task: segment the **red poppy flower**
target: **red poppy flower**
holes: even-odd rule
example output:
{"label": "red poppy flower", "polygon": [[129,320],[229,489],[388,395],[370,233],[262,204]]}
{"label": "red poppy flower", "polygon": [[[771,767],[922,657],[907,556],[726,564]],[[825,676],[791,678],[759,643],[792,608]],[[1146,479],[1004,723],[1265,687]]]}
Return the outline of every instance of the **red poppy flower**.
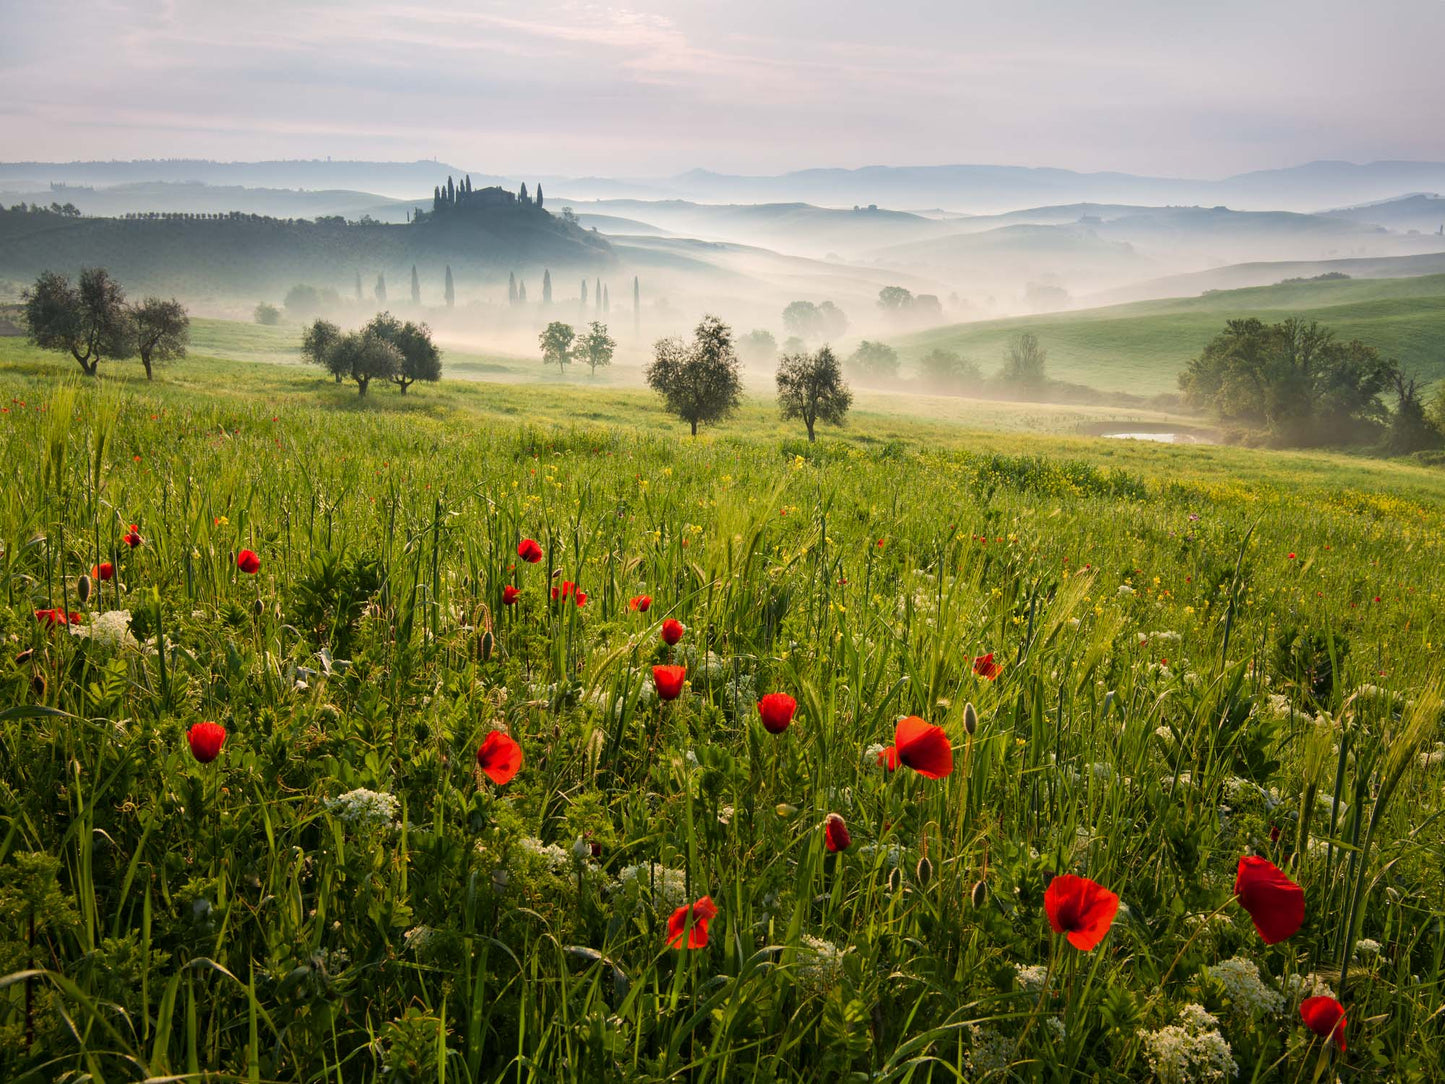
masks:
{"label": "red poppy flower", "polygon": [[534,539],[524,538],[517,547],[517,553],[519,557],[528,563],[534,564],[541,561],[543,552],[539,544]]}
{"label": "red poppy flower", "polygon": [[134,548],[140,546],[143,541],[142,537],[138,534],[138,525],[134,524],[130,524],[127,532],[122,539],[129,547]]}
{"label": "red poppy flower", "polygon": [[786,730],[793,720],[797,705],[795,698],[783,693],[768,693],[759,700],[757,706],[765,729],[771,734],[779,734]]}
{"label": "red poppy flower", "polygon": [[585,604],[587,597],[586,593],[579,590],[576,590],[574,597],[576,606],[581,607]]}
{"label": "red poppy flower", "polygon": [[692,904],[678,907],[669,918],[667,945],[672,948],[696,949],[705,947],[708,943],[708,924],[718,913],[718,909],[709,896],[704,896]]}
{"label": "red poppy flower", "polygon": [[188,729],[187,738],[193,756],[199,763],[208,764],[216,759],[227,737],[227,732],[223,726],[214,722],[206,721],[195,724]]}
{"label": "red poppy flower", "polygon": [[898,721],[895,732],[894,750],[898,761],[928,778],[937,779],[951,774],[953,767],[951,744],[943,728],[929,723],[915,716],[908,716]]}
{"label": "red poppy flower", "polygon": [[510,584],[503,587],[502,598],[503,604],[509,606],[515,604],[520,593],[519,589]]}
{"label": "red poppy flower", "polygon": [[238,554],[236,560],[237,568],[243,573],[249,575],[256,574],[260,567],[260,560],[256,553],[249,549],[243,549]]}
{"label": "red poppy flower", "polygon": [[898,767],[900,762],[896,746],[890,745],[878,752],[877,759],[879,766],[884,768],[891,773]]}
{"label": "red poppy flower", "polygon": [[1289,552],[1287,555],[1287,560],[1296,560],[1296,552]]}
{"label": "red poppy flower", "polygon": [[1045,892],[1044,901],[1045,910],[1051,926],[1056,933],[1064,933],[1071,945],[1082,951],[1089,951],[1099,944],[1109,929],[1118,909],[1119,899],[1117,895],[1091,880],[1070,874],[1065,874],[1053,878]]}
{"label": "red poppy flower", "polygon": [[668,701],[676,699],[681,694],[687,671],[685,666],[673,665],[660,665],[653,667],[654,684],[661,700]]}
{"label": "red poppy flower", "polygon": [[1002,670],[1002,666],[994,661],[994,656],[991,652],[981,657],[975,657],[971,660],[973,672],[986,680],[992,681],[998,677]]}
{"label": "red poppy flower", "polygon": [[648,595],[633,596],[629,601],[629,609],[634,612],[640,612],[644,613],[648,611],[652,603],[652,598]]}
{"label": "red poppy flower", "polygon": [[67,615],[66,611],[56,608],[33,611],[36,620],[51,627],[79,624],[83,618],[76,612],[72,612]]}
{"label": "red poppy flower", "polygon": [[1334,998],[1322,996],[1316,996],[1305,999],[1300,1006],[1300,1014],[1306,1026],[1318,1036],[1334,1040],[1339,1050],[1344,1053],[1347,1049],[1345,1040],[1346,1018],[1342,1004]]}
{"label": "red poppy flower", "polygon": [[685,632],[685,626],[674,618],[668,618],[663,623],[661,629],[661,637],[665,644],[672,646],[678,643],[682,638]]}
{"label": "red poppy flower", "polygon": [[504,785],[512,780],[519,771],[523,760],[521,748],[515,740],[501,730],[492,730],[477,751],[476,757],[480,770],[498,785]]}
{"label": "red poppy flower", "polygon": [[851,837],[843,817],[835,813],[829,813],[824,823],[825,844],[829,852],[839,852],[847,849],[851,843]]}
{"label": "red poppy flower", "polygon": [[1305,900],[1302,888],[1266,859],[1258,856],[1245,856],[1240,859],[1234,891],[1240,903],[1250,915],[1261,938],[1268,944],[1279,942],[1293,935],[1302,925],[1305,912]]}
{"label": "red poppy flower", "polygon": [[110,581],[114,576],[114,565],[110,562],[102,562],[92,567],[91,574],[93,579],[101,581]]}

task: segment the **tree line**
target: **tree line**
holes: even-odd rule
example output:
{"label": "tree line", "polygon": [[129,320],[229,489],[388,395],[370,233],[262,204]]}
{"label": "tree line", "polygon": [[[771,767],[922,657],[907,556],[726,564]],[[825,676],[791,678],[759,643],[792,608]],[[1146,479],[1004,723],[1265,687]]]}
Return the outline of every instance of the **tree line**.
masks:
{"label": "tree line", "polygon": [[190,325],[187,310],[179,301],[150,296],[137,303],[127,303],[123,287],[102,268],[85,268],[75,284],[59,273],[45,270],[22,296],[24,321],[30,342],[40,348],[70,354],[86,376],[96,376],[101,362],[139,357],[148,380],[153,378],[153,364],[186,356]]}
{"label": "tree line", "polygon": [[422,381],[435,383],[440,380],[442,371],[441,352],[434,342],[430,328],[426,324],[399,320],[388,312],[381,312],[359,330],[344,332],[334,323],[319,318],[304,332],[300,349],[303,360],[326,369],[338,384],[349,378],[357,384],[359,397],[365,397],[372,382],[377,380],[395,384],[404,396],[411,384]]}

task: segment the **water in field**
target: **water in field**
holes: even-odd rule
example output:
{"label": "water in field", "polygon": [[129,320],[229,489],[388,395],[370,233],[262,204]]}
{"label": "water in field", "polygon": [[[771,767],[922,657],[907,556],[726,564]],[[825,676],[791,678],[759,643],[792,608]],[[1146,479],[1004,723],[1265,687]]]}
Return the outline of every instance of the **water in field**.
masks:
{"label": "water in field", "polygon": [[1179,432],[1152,432],[1132,431],[1130,432],[1113,432],[1101,434],[1105,438],[1143,440],[1164,443],[1189,444],[1204,444],[1213,442],[1194,434]]}

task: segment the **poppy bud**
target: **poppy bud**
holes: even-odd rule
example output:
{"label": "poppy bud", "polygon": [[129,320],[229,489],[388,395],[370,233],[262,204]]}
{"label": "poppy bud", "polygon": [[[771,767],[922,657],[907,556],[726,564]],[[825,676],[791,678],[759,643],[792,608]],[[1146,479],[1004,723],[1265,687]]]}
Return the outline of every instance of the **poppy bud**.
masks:
{"label": "poppy bud", "polygon": [[978,722],[978,718],[976,710],[972,703],[968,701],[965,705],[963,716],[963,726],[966,734],[972,737],[976,733]]}
{"label": "poppy bud", "polygon": [[31,684],[32,692],[37,699],[44,699],[47,689],[47,683],[43,672],[38,669],[32,673]]}
{"label": "poppy bud", "polygon": [[925,855],[920,858],[915,869],[915,879],[920,886],[927,885],[931,879],[933,874],[933,867],[929,858]]}
{"label": "poppy bud", "polygon": [[83,605],[89,602],[92,592],[92,582],[91,577],[87,574],[81,574],[78,578],[76,584],[77,595],[79,602]]}
{"label": "poppy bud", "polygon": [[901,888],[902,882],[902,871],[896,867],[890,871],[887,880],[888,891],[893,892],[897,892]]}
{"label": "poppy bud", "polygon": [[976,908],[981,908],[987,902],[988,891],[986,880],[980,878],[972,887],[970,895],[972,905]]}
{"label": "poppy bud", "polygon": [[30,660],[34,654],[33,648],[28,648],[16,654],[15,661],[16,665],[20,665]]}
{"label": "poppy bud", "polygon": [[265,607],[264,601],[259,597],[253,601],[253,609],[254,615],[258,618],[264,615]]}
{"label": "poppy bud", "polygon": [[490,660],[494,646],[494,637],[491,630],[484,631],[479,641],[479,654],[481,661],[485,663]]}

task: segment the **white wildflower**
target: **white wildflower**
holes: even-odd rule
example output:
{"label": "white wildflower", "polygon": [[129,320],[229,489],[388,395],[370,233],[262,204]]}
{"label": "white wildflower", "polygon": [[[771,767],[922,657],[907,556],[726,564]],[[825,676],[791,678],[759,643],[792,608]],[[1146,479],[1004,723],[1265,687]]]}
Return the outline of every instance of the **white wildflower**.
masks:
{"label": "white wildflower", "polygon": [[979,1078],[992,1073],[1003,1073],[1007,1071],[1012,1060],[1015,1042],[1007,1036],[985,1025],[969,1024],[970,1045],[966,1060],[971,1073]]}
{"label": "white wildflower", "polygon": [[838,983],[843,976],[844,958],[852,947],[841,947],[831,942],[806,934],[801,937],[802,944],[797,955],[794,973],[795,981],[809,994],[819,995],[825,993]]}
{"label": "white wildflower", "polygon": [[1355,945],[1355,954],[1360,957],[1365,958],[1372,958],[1380,955],[1381,951],[1381,946],[1379,942],[1372,939],[1365,938],[1357,941]]}
{"label": "white wildflower", "polygon": [[1067,1031],[1064,1022],[1058,1017],[1050,1016],[1044,1018],[1043,1022],[1045,1029],[1055,1043],[1063,1043],[1067,1038]]}
{"label": "white wildflower", "polygon": [[1162,1084],[1189,1084],[1224,1080],[1238,1075],[1238,1066],[1232,1056],[1231,1047],[1217,1028],[1218,1020],[1197,1004],[1186,1004],[1180,1012],[1180,1024],[1170,1025],[1154,1032],[1140,1032],[1147,1061]]}
{"label": "white wildflower", "polygon": [[139,643],[130,631],[131,612],[127,610],[114,610],[91,615],[91,623],[68,626],[72,635],[91,639],[92,642],[108,648],[138,647]]}
{"label": "white wildflower", "polygon": [[521,849],[538,858],[554,872],[561,872],[571,865],[571,856],[569,851],[556,844],[546,844],[534,837],[522,837],[517,842]]}
{"label": "white wildflower", "polygon": [[651,892],[655,910],[669,912],[686,902],[687,888],[685,871],[668,868],[656,863],[645,865],[635,865],[624,868],[618,875],[619,884],[625,888],[634,887],[642,896]]}
{"label": "white wildflower", "polygon": [[1336,992],[1319,976],[1312,972],[1304,975],[1292,974],[1286,977],[1283,983],[1284,989],[1291,1002],[1301,1001],[1309,997],[1320,996],[1334,998]]}
{"label": "white wildflower", "polygon": [[357,830],[367,830],[393,826],[400,806],[399,800],[389,793],[373,791],[365,788],[356,788],[326,802],[327,809],[350,827]]}
{"label": "white wildflower", "polygon": [[1132,596],[1136,593],[1134,588],[1127,584],[1121,584],[1117,590],[1117,594],[1122,597]]}
{"label": "white wildflower", "polygon": [[1255,963],[1241,956],[1236,956],[1204,969],[1207,975],[1220,984],[1233,1006],[1243,1013],[1250,1016],[1281,1011],[1285,1002],[1284,996],[1266,984],[1261,978],[1258,967]]}
{"label": "white wildflower", "polygon": [[1015,965],[1016,979],[1021,990],[1031,993],[1042,990],[1049,971],[1045,965],[1037,964],[1024,965]]}

